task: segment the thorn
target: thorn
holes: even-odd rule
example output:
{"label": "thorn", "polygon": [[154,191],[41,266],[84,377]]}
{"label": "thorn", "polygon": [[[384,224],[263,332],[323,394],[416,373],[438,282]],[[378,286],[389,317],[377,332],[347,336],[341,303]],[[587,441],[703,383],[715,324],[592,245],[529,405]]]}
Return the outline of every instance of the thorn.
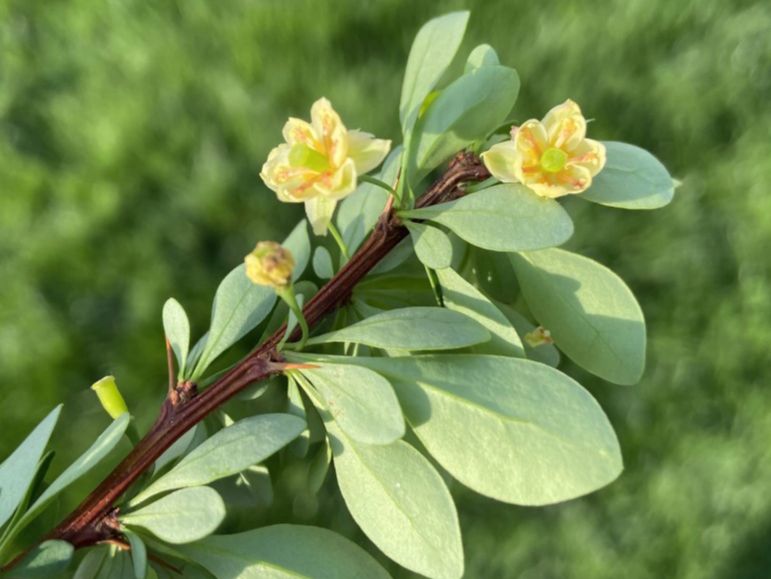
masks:
{"label": "thorn", "polygon": [[274,365],[274,367],[281,370],[291,370],[314,369],[321,367],[318,365],[307,363],[279,363]]}

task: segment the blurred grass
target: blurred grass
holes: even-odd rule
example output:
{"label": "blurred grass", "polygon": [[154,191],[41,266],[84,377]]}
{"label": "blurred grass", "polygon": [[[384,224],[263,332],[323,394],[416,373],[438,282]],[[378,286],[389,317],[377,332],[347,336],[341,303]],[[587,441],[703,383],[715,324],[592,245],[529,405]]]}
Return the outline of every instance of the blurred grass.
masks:
{"label": "blurred grass", "polygon": [[258,1],[0,0],[0,391],[3,395],[1,457],[57,402],[65,399],[77,428],[62,429],[63,456],[86,444],[86,433],[105,425],[85,387],[104,374],[114,372],[143,424],[163,393],[164,369],[160,307],[170,294],[186,305],[198,333],[206,328],[210,301],[219,280],[258,238],[280,238],[298,217],[298,207],[278,205],[256,176],[287,115],[306,116],[311,101],[328,96],[349,124],[395,139],[401,74],[413,35],[426,18],[464,6],[473,10],[467,46],[486,41],[497,48],[503,62],[517,67],[524,85],[515,116],[527,120],[570,96],[592,117],[591,136],[633,142],[654,152],[683,183],[672,206],[653,213],[628,213],[571,201],[579,232],[571,246],[617,269],[637,293],[648,318],[650,341],[647,375],[637,388],[616,388],[579,372],[574,373],[599,398],[619,432],[627,469],[615,484],[591,497],[544,509],[507,508],[457,488],[470,578],[767,577],[771,569],[771,391],[768,386],[770,329],[771,165],[771,8],[767,2],[709,0],[543,1]]}

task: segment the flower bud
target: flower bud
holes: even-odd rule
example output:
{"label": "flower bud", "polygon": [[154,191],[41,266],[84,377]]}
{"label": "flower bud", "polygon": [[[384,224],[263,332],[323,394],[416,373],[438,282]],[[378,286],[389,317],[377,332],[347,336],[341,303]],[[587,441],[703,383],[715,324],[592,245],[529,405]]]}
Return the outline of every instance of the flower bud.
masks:
{"label": "flower bud", "polygon": [[278,290],[289,286],[295,265],[294,259],[290,251],[283,247],[278,243],[270,241],[261,241],[256,246],[254,250],[245,257],[246,275],[255,284],[272,287]]}
{"label": "flower bud", "polygon": [[91,388],[96,394],[103,408],[110,416],[114,420],[123,414],[128,412],[127,406],[118,388],[114,376],[109,375],[101,379],[92,385]]}
{"label": "flower bud", "polygon": [[527,333],[523,338],[530,347],[535,348],[539,346],[553,344],[554,342],[550,332],[542,326],[539,326],[531,332]]}

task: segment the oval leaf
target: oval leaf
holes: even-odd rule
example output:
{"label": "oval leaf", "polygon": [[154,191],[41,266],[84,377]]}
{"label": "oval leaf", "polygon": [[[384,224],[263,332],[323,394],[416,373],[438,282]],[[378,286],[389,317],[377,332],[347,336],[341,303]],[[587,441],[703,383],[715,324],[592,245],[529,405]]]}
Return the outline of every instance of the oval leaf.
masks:
{"label": "oval leaf", "polygon": [[425,224],[408,221],[404,224],[409,230],[417,258],[426,266],[432,269],[440,269],[449,267],[452,261],[452,243],[445,233],[439,229]]}
{"label": "oval leaf", "polygon": [[134,574],[135,579],[146,579],[148,565],[147,562],[147,549],[143,541],[136,533],[124,528],[122,531],[125,537],[128,539],[131,550],[131,557]]}
{"label": "oval leaf", "polygon": [[218,493],[209,487],[195,487],[176,491],[136,511],[125,514],[120,517],[121,523],[133,527],[140,527],[146,529],[162,540],[172,544],[188,543],[199,540],[213,533],[225,518],[226,512],[224,502]]}
{"label": "oval leaf", "polygon": [[180,375],[184,375],[184,372],[189,350],[190,336],[190,325],[186,312],[179,302],[173,298],[169,298],[165,303],[163,308],[162,317],[165,335],[169,342],[176,356]]}
{"label": "oval leaf", "polygon": [[583,199],[604,205],[626,209],[648,210],[662,207],[670,203],[674,195],[675,183],[662,163],[650,153],[636,146],[619,142],[604,142],[607,154],[607,161],[605,167],[593,180],[589,189],[579,196]]}
{"label": "oval leaf", "polygon": [[484,328],[464,315],[440,307],[410,307],[383,312],[346,327],[310,339],[306,344],[311,345],[338,342],[353,342],[384,349],[423,350],[440,350],[461,348],[489,340],[491,336]]}
{"label": "oval leaf", "polygon": [[313,269],[315,274],[322,279],[330,279],[334,274],[334,268],[331,255],[325,247],[321,246],[316,248],[313,257]]}
{"label": "oval leaf", "polygon": [[467,316],[487,329],[491,335],[491,341],[475,346],[475,350],[481,353],[496,354],[518,357],[524,357],[524,347],[517,332],[503,313],[487,299],[487,297],[451,268],[435,271],[442,288],[442,294],[444,303],[447,308]]}
{"label": "oval leaf", "polygon": [[475,47],[470,53],[465,66],[464,72],[467,73],[485,66],[492,66],[500,64],[498,56],[495,50],[489,44],[482,44]]}
{"label": "oval leaf", "polygon": [[408,569],[436,579],[459,579],[463,574],[463,551],[455,506],[442,478],[425,458],[414,448],[401,440],[386,446],[358,444],[348,438],[337,429],[330,428],[336,476],[342,495],[353,518],[364,532],[387,556]]}
{"label": "oval leaf", "polygon": [[255,577],[275,579],[285,578],[328,579],[386,579],[390,576],[373,558],[357,545],[335,533],[316,527],[283,524],[265,527],[237,534],[211,536],[193,545],[178,548],[182,553],[211,572],[219,579],[245,579]]}
{"label": "oval leaf", "polygon": [[25,497],[38,469],[39,463],[61,412],[63,406],[59,405],[44,418],[27,437],[0,466],[0,528],[5,524]]}
{"label": "oval leaf", "polygon": [[264,414],[241,420],[217,432],[185,456],[180,462],[131,500],[130,505],[137,505],[162,492],[174,489],[200,486],[240,472],[253,465],[263,461],[297,437],[305,429],[305,422],[298,417],[286,414]]}
{"label": "oval leaf", "polygon": [[400,216],[412,219],[430,220],[445,226],[472,245],[495,251],[519,251],[545,248],[560,245],[569,239],[573,232],[573,224],[568,214],[556,200],[540,197],[524,186],[516,184],[499,184],[471,194],[454,201],[424,208],[400,212]]}
{"label": "oval leaf", "polygon": [[355,366],[330,365],[326,364],[314,369],[302,370],[302,374],[309,379],[325,402],[326,408],[342,430],[349,436],[357,441],[372,444],[388,444],[402,437],[405,429],[404,422],[397,398],[390,384],[385,378],[369,369]]}
{"label": "oval leaf", "polygon": [[618,441],[606,416],[592,396],[568,376],[550,367],[532,361],[494,356],[456,355],[382,359],[370,358],[363,362],[392,378],[410,425],[432,456],[458,480],[477,492],[504,502],[522,505],[545,505],[575,498],[607,485],[621,473],[622,463]]}
{"label": "oval leaf", "polygon": [[31,579],[39,577],[51,578],[65,570],[72,558],[75,549],[70,543],[59,540],[50,540],[42,543],[36,547],[12,570],[3,576],[9,579]]}
{"label": "oval leaf", "polygon": [[460,45],[464,35],[469,16],[469,11],[460,11],[447,14],[430,20],[418,32],[412,45],[406,67],[402,88],[399,109],[402,130],[405,135],[412,129],[424,100],[435,86],[451,63]]}
{"label": "oval leaf", "polygon": [[437,166],[473,142],[484,138],[502,124],[508,116],[516,101],[520,84],[517,73],[513,69],[497,65],[479,68],[461,76],[440,93],[427,110],[419,125],[419,132],[412,146],[414,172],[411,182],[416,182]]}
{"label": "oval leaf", "polygon": [[619,384],[633,384],[638,382],[643,374],[645,362],[646,332],[643,314],[633,294],[620,278],[606,267],[588,258],[559,249],[511,255],[526,301],[536,319],[549,331],[558,347],[575,362],[589,371],[609,381]]}

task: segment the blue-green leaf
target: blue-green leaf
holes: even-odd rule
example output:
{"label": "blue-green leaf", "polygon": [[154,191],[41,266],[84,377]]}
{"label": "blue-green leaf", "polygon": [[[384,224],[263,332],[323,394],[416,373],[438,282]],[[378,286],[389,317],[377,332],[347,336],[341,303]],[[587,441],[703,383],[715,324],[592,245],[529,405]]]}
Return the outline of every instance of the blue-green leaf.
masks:
{"label": "blue-green leaf", "polygon": [[660,208],[670,203],[674,195],[675,183],[662,163],[650,153],[636,146],[619,142],[605,142],[607,159],[604,169],[595,177],[589,189],[579,196],[583,199],[604,205],[625,209],[647,210]]}
{"label": "blue-green leaf", "polygon": [[102,461],[117,445],[121,440],[130,422],[130,415],[125,413],[112,422],[100,435],[90,448],[66,469],[37,499],[28,510],[16,526],[15,532],[17,533],[38,516],[56,496]]}
{"label": "blue-green leaf", "polygon": [[461,76],[440,93],[427,109],[419,124],[419,130],[411,146],[411,180],[416,182],[437,166],[474,141],[485,138],[505,121],[516,101],[520,84],[516,70],[496,65],[482,67]]}
{"label": "blue-green leaf", "polygon": [[482,44],[475,47],[468,56],[464,71],[464,73],[467,73],[482,67],[489,66],[494,66],[500,64],[498,56],[495,50],[489,44]]}
{"label": "blue-green leaf", "polygon": [[0,466],[0,528],[6,523],[24,498],[35,476],[40,461],[63,407],[59,405],[45,417],[16,449]]}
{"label": "blue-green leaf", "polygon": [[185,368],[188,356],[190,340],[190,326],[188,318],[184,309],[178,301],[173,298],[169,298],[164,305],[162,315],[164,329],[166,337],[169,341],[177,359],[180,376],[184,375]]}
{"label": "blue-green leaf", "polygon": [[604,266],[588,258],[559,249],[544,250],[511,255],[525,299],[533,314],[540,324],[550,331],[555,342],[562,352],[587,370],[609,381],[620,384],[634,384],[640,380],[645,366],[646,334],[645,323],[642,311],[631,291],[617,275]]}
{"label": "blue-green leaf", "polygon": [[219,494],[208,486],[181,489],[135,511],[121,515],[119,519],[122,524],[146,529],[162,540],[172,544],[182,544],[199,540],[213,533],[225,518],[226,512],[225,506]]}
{"label": "blue-green leaf", "polygon": [[3,576],[9,579],[19,579],[50,578],[65,570],[72,558],[75,549],[70,543],[59,540],[50,540],[42,543],[36,547],[21,561],[19,565]]}
{"label": "blue-green leaf", "polygon": [[468,317],[487,329],[491,336],[491,340],[475,346],[475,352],[520,357],[524,357],[524,349],[519,335],[503,313],[487,299],[487,297],[452,269],[448,268],[441,270],[436,270],[436,274],[442,287],[442,293],[445,306]]}
{"label": "blue-green leaf", "polygon": [[524,186],[517,184],[499,184],[450,202],[423,208],[400,212],[400,216],[412,219],[424,219],[444,225],[466,241],[478,247],[495,251],[522,251],[557,246],[568,240],[573,232],[573,224],[568,214],[556,200],[540,197]]}
{"label": "blue-green leaf", "polygon": [[167,473],[157,479],[149,486],[131,500],[130,505],[137,505],[160,493],[179,488],[200,486],[237,473],[264,460],[286,445],[299,435],[305,427],[304,421],[294,416],[283,414],[264,414],[240,420],[216,433],[189,453]]}
{"label": "blue-green leaf", "polygon": [[453,252],[452,243],[446,234],[441,230],[426,224],[409,221],[405,221],[404,225],[408,228],[417,257],[424,265],[432,269],[440,269],[449,267],[452,262]]}
{"label": "blue-green leaf", "polygon": [[135,533],[128,529],[124,528],[122,531],[126,538],[128,539],[131,550],[131,557],[134,574],[135,579],[144,579],[146,576],[148,567],[147,560],[147,549],[141,538]]}
{"label": "blue-green leaf", "polygon": [[[372,444],[388,444],[402,437],[405,429],[404,422],[398,400],[389,382],[380,375],[367,368],[352,366],[324,364],[317,368],[302,370],[302,375],[308,378],[321,398],[325,408],[343,431],[357,441]],[[317,398],[316,392],[309,392],[310,397]]]}
{"label": "blue-green leaf", "polygon": [[356,358],[356,362],[382,373],[392,380],[410,425],[432,456],[459,481],[476,491],[501,501],[523,505],[545,505],[578,497],[608,484],[623,470],[620,449],[613,429],[601,408],[588,392],[566,375],[548,366],[527,360],[494,356],[466,355],[443,356],[433,355],[404,358]]}
{"label": "blue-green leaf", "polygon": [[331,255],[327,249],[322,246],[318,246],[315,250],[312,261],[314,273],[321,279],[330,279],[334,274],[334,268]]}
{"label": "blue-green leaf", "polygon": [[247,579],[251,578],[278,579],[386,579],[390,576],[368,553],[350,541],[328,530],[314,527],[295,525],[274,525],[232,535],[215,535],[191,545],[178,548],[186,556],[206,568],[219,579]]}
{"label": "blue-green leaf", "polygon": [[389,445],[368,445],[355,442],[329,422],[335,469],[339,487],[349,511],[361,529],[387,556],[408,569],[436,579],[459,579],[463,574],[463,551],[455,506],[442,478],[425,457],[407,443],[399,441]]}
{"label": "blue-green leaf", "polygon": [[353,342],[384,349],[423,350],[437,350],[461,348],[489,340],[491,336],[484,328],[464,315],[440,307],[410,307],[383,312],[341,329],[311,338],[307,343],[312,345],[341,342]]}
{"label": "blue-green leaf", "polygon": [[399,108],[402,131],[405,135],[411,130],[417,119],[424,100],[437,84],[446,70],[452,62],[464,35],[469,16],[469,11],[460,11],[447,14],[430,20],[419,30],[411,47],[403,81]]}

